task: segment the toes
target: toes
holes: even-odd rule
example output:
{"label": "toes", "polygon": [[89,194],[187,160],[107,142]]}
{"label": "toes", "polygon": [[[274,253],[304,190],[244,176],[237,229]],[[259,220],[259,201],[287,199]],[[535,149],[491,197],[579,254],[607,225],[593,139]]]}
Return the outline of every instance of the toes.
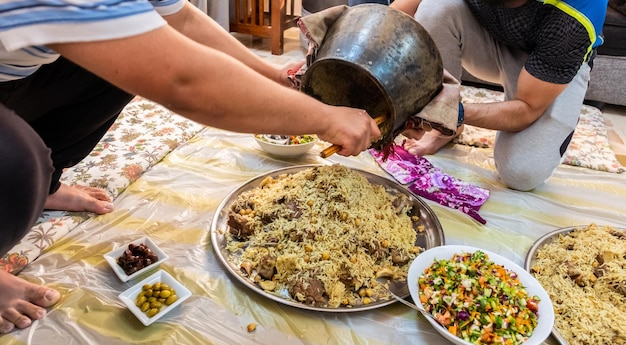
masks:
{"label": "toes", "polygon": [[9,322],[0,317],[0,334],[5,334],[11,332],[15,327],[15,325],[11,322]]}
{"label": "toes", "polygon": [[[50,307],[58,302],[61,296],[61,295],[57,290],[49,288],[42,286],[38,286],[34,292],[34,293],[30,299],[35,304],[44,308]],[[45,316],[45,310],[42,310]]]}
{"label": "toes", "polygon": [[113,204],[109,202],[98,202],[94,212],[99,214],[103,214],[112,212],[114,208]]}
{"label": "toes", "polygon": [[111,201],[110,197],[107,192],[106,190],[99,188],[84,186],[80,186],[76,185],[78,186],[73,186],[81,190],[87,194],[91,197],[102,201]]}
{"label": "toes", "polygon": [[29,327],[32,323],[31,318],[35,320],[40,319],[44,317],[46,313],[44,309],[31,305],[25,308],[29,310],[22,310],[22,313],[15,310],[6,311],[3,315],[3,319],[8,323],[12,323],[16,327],[21,329]]}

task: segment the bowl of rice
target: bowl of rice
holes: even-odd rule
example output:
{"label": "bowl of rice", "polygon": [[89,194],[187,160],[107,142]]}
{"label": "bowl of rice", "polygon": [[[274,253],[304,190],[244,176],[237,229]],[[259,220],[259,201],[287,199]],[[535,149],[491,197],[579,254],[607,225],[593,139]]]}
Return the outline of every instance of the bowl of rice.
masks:
{"label": "bowl of rice", "polygon": [[426,318],[433,327],[450,342],[463,345],[480,344],[511,344],[538,345],[550,336],[555,318],[553,306],[548,294],[536,279],[520,266],[500,255],[474,247],[455,245],[449,245],[432,248],[422,253],[412,262],[408,275],[408,283],[411,296],[415,303],[420,305],[437,319]]}
{"label": "bowl of rice", "polygon": [[317,136],[313,135],[282,135],[260,134],[256,134],[254,137],[259,146],[265,151],[274,156],[286,158],[298,157],[308,152],[315,144],[318,140]]}

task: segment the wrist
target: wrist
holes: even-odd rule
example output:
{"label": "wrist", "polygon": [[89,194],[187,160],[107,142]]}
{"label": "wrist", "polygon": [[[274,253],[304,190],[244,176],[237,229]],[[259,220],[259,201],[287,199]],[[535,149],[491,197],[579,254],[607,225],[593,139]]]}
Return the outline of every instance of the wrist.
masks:
{"label": "wrist", "polygon": [[464,124],[464,107],[462,102],[459,102],[458,115],[457,124],[457,128]]}

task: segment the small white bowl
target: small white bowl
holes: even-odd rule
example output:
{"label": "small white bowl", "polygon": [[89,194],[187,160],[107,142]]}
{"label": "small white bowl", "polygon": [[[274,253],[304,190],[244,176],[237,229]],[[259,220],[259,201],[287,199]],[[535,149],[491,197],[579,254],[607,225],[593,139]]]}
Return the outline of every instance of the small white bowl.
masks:
{"label": "small white bowl", "polygon": [[[192,295],[190,291],[181,284],[168,273],[163,270],[159,270],[145,279],[129,288],[119,295],[119,298],[138,319],[146,326],[148,326],[162,317]],[[145,313],[140,310],[135,301],[137,296],[142,290],[143,286],[146,284],[153,284],[158,282],[165,283],[175,290],[178,297],[178,300],[168,306],[164,306],[157,314],[152,317],[148,317]]]}
{"label": "small white bowl", "polygon": [[[502,266],[511,271],[515,272],[530,296],[537,296],[541,299],[538,305],[538,324],[531,336],[522,344],[527,345],[537,345],[542,343],[550,336],[555,318],[553,306],[548,294],[536,279],[529,273],[520,266],[506,258],[494,253],[478,248],[468,246],[454,245],[446,245],[432,248],[418,255],[411,265],[409,269],[407,281],[411,296],[414,302],[418,305],[423,306],[419,298],[419,292],[418,279],[423,274],[424,270],[432,265],[435,260],[451,259],[455,253],[472,253],[479,250],[486,254],[492,262]],[[447,329],[431,318],[426,318],[431,324],[441,335],[454,344],[465,345],[472,345],[472,344],[450,333]]]}
{"label": "small white bowl", "polygon": [[[132,242],[128,243],[105,254],[104,255],[105,260],[107,261],[115,273],[122,282],[126,282],[148,271],[156,268],[165,261],[169,259],[168,255],[164,252],[148,237],[143,237]],[[157,255],[159,260],[129,275],[127,275],[121,266],[117,263],[117,259],[121,256],[131,243],[137,245],[138,245],[143,243]]]}
{"label": "small white bowl", "polygon": [[278,157],[289,158],[300,156],[308,152],[315,144],[319,139],[314,139],[313,141],[302,144],[288,144],[280,143],[276,140],[262,139],[258,137],[264,135],[255,135],[254,137],[257,142],[261,148],[270,154]]}

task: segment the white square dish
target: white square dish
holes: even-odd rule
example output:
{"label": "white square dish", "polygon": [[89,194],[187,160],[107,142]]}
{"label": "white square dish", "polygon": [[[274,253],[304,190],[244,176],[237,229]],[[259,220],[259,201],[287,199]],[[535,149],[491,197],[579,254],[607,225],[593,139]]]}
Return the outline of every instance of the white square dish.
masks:
{"label": "white square dish", "polygon": [[[161,250],[149,237],[142,237],[132,242],[128,243],[105,254],[104,255],[105,260],[107,261],[115,273],[122,282],[126,282],[150,270],[157,268],[162,263],[169,259],[166,253]],[[118,258],[121,256],[131,243],[137,245],[144,243],[158,258],[159,260],[129,275],[127,275],[122,267],[117,262]]]}
{"label": "white square dish", "polygon": [[[190,291],[181,284],[168,273],[162,269],[153,274],[126,290],[118,296],[119,298],[138,319],[146,326],[148,326],[162,317],[192,295]],[[145,284],[153,284],[158,282],[166,284],[171,288],[174,289],[178,298],[175,302],[168,306],[164,306],[156,315],[149,317],[136,305],[136,298]]]}

